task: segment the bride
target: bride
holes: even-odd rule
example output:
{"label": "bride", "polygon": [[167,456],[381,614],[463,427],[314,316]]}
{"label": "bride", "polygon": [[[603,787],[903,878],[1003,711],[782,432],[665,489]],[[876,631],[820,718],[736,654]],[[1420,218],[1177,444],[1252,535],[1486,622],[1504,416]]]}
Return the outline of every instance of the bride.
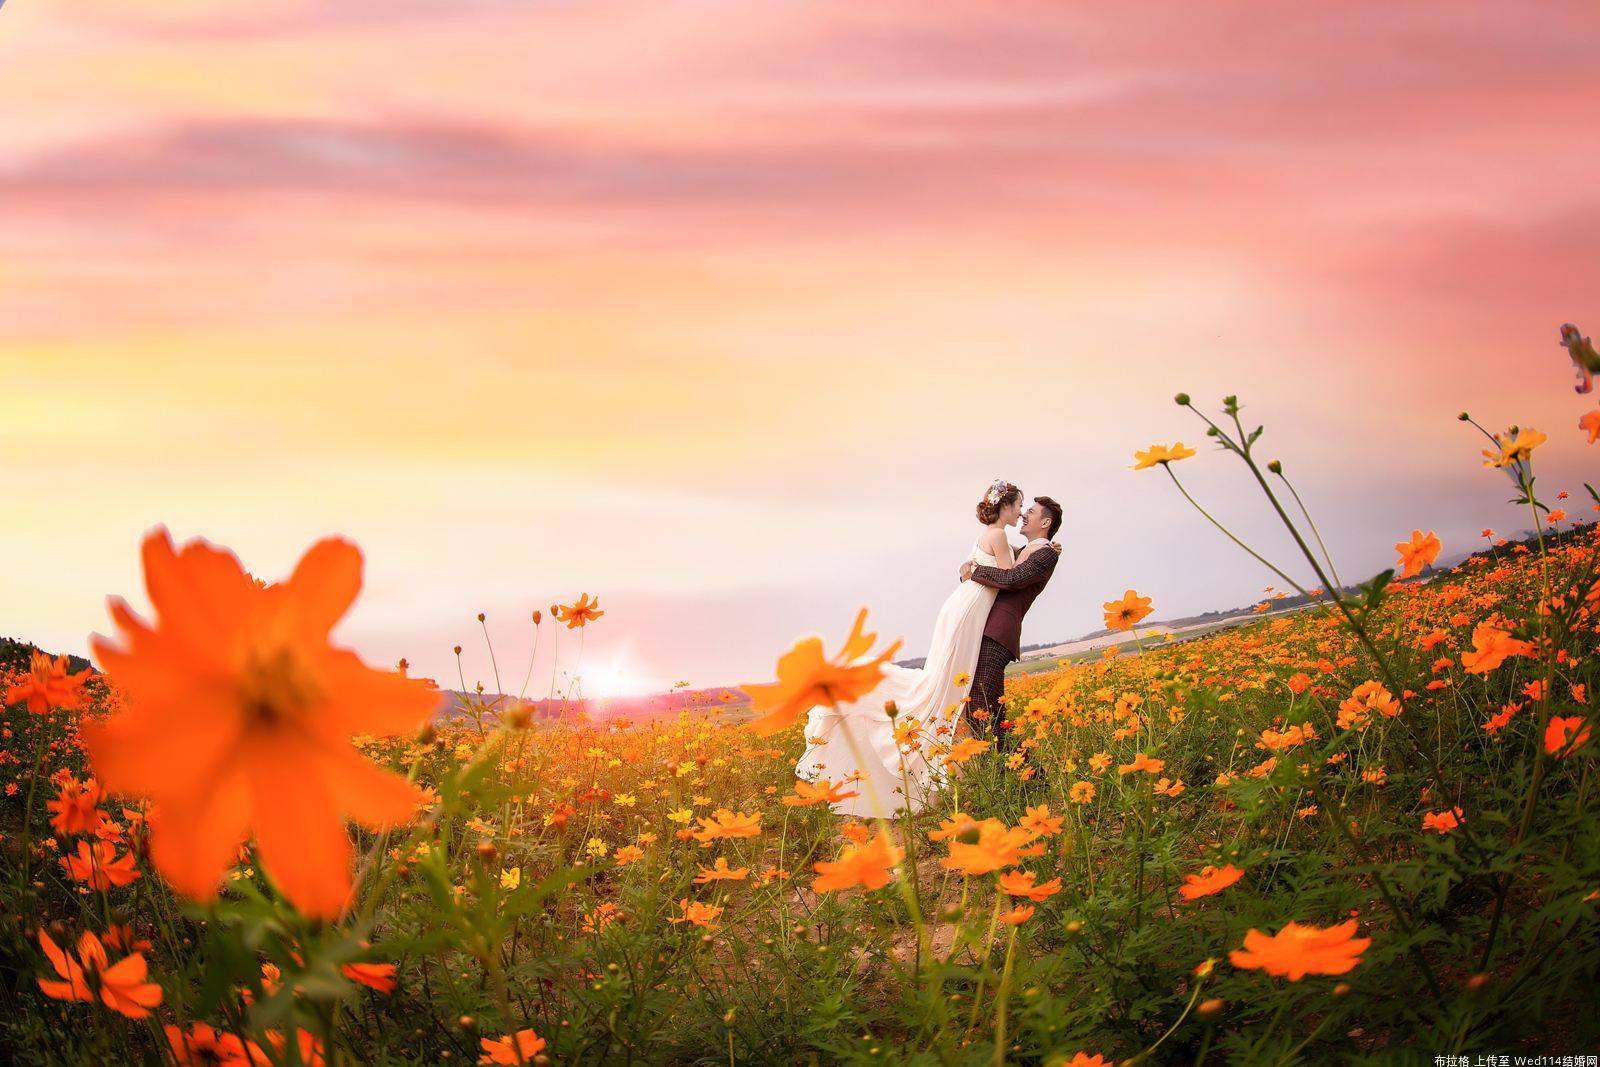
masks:
{"label": "bride", "polygon": [[[965,727],[964,709],[987,618],[998,590],[972,581],[963,581],[950,595],[939,610],[924,667],[914,669],[886,663],[883,681],[873,691],[854,703],[812,708],[806,725],[807,746],[795,768],[797,777],[812,782],[828,780],[858,794],[831,804],[835,814],[888,818],[904,807],[916,813],[945,782],[947,773],[941,758]],[[1012,483],[996,480],[976,507],[977,518],[984,526],[968,558],[981,565],[1010,570],[1017,561],[1004,531],[1022,516],[1023,492]],[[892,702],[894,714],[885,709]]]}

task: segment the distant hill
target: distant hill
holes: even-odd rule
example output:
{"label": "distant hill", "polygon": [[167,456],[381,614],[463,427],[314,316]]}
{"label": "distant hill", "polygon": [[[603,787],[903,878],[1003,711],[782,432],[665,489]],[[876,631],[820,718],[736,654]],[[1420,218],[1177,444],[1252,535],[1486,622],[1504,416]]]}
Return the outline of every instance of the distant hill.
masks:
{"label": "distant hill", "polygon": [[[31,661],[31,653],[39,648],[29,642],[7,637],[0,637],[0,672],[27,668]],[[75,672],[92,667],[90,661],[80,656],[68,655],[70,671]],[[53,659],[55,654],[51,653]]]}

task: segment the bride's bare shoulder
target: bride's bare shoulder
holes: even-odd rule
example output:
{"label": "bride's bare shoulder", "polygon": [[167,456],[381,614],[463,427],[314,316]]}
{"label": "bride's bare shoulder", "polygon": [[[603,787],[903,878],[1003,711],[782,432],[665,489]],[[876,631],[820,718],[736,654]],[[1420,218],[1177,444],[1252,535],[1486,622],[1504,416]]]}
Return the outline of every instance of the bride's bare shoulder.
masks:
{"label": "bride's bare shoulder", "polygon": [[996,528],[986,528],[979,537],[978,544],[983,550],[993,556],[999,557],[1005,542],[1003,531]]}

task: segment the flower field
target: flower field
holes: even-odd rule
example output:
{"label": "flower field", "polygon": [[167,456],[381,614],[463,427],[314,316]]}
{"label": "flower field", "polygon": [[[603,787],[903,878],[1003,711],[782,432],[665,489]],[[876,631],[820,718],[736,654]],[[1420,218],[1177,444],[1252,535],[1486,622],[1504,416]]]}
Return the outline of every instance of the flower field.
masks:
{"label": "flower field", "polygon": [[[1138,649],[1012,679],[1005,701],[1013,747],[1000,750],[982,721],[973,733],[907,723],[905,745],[931,747],[954,773],[936,808],[873,821],[838,820],[826,806],[851,784],[795,782],[806,709],[870,691],[889,649],[860,616],[841,647],[811,639],[774,651],[774,679],[750,688],[755,718],[736,723],[720,704],[645,724],[534,721],[525,707],[468,693],[467,714],[426,722],[441,697],[427,682],[369,666],[327,638],[361,588],[361,553],[337,538],[313,545],[286,581],[263,584],[222,548],[152,533],[141,546],[152,620],[113,600],[111,637],[94,639],[95,673],[36,653],[0,682],[0,1047],[11,1062],[216,1064],[659,1063],[1434,1063],[1436,1055],[1591,1054],[1600,1046],[1593,995],[1600,959],[1600,828],[1593,727],[1600,576],[1597,529],[1568,517],[1600,499],[1535,492],[1536,448],[1589,448],[1600,422],[1553,439],[1528,428],[1487,435],[1485,513],[1504,516],[1501,476],[1510,476],[1529,537],[1485,536],[1465,564],[1438,572],[1439,538],[1397,530],[1395,570],[1346,588],[1281,466],[1261,461],[1231,397],[1215,421],[1179,396],[1218,447],[1203,460],[1181,443],[1140,452],[1134,465],[1182,491],[1181,463],[1234,462],[1306,549],[1296,561],[1240,556],[1279,585],[1317,599],[1316,606],[1183,642],[1146,641],[1137,627],[1158,606],[1135,590],[1104,589],[1107,627],[1129,631]],[[626,625],[586,597],[532,628]]]}

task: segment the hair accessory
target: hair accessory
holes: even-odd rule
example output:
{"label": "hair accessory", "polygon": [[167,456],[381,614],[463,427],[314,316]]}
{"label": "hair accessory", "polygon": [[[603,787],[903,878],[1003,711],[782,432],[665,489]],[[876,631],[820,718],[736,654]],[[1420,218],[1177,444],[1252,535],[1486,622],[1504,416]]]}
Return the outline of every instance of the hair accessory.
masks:
{"label": "hair accessory", "polygon": [[992,483],[984,498],[986,503],[993,505],[998,503],[1003,493],[1011,484],[1002,479],[996,479]]}

